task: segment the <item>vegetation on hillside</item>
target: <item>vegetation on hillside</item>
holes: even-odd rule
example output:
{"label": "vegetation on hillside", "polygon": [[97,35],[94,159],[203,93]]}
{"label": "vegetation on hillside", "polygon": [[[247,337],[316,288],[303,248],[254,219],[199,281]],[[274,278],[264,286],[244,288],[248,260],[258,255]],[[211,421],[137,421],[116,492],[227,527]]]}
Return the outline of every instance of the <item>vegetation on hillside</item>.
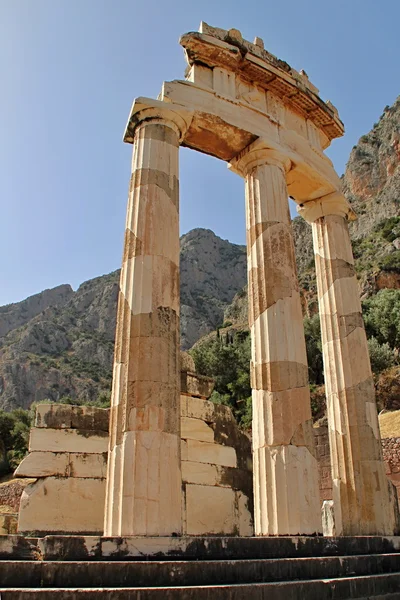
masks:
{"label": "vegetation on hillside", "polygon": [[14,470],[25,456],[28,448],[29,434],[31,423],[31,412],[21,409],[17,409],[11,412],[6,412],[0,409],[0,476],[8,473]]}
{"label": "vegetation on hillside", "polygon": [[250,364],[251,352],[249,331],[239,331],[231,333],[229,329],[220,333],[219,329],[215,338],[208,338],[202,343],[198,344],[192,349],[191,354],[194,360],[197,372],[202,375],[207,375],[215,378],[215,389],[210,399],[217,404],[224,404],[230,407],[240,425],[244,428],[249,428],[251,424],[251,409]]}
{"label": "vegetation on hillside", "polygon": [[[214,337],[209,336],[198,343],[191,351],[198,373],[215,378],[215,389],[211,398],[212,401],[230,406],[241,427],[247,429],[251,428],[251,393],[249,368],[251,352],[249,331],[241,329],[237,331],[229,325],[223,330],[218,330]],[[364,313],[372,370],[376,379],[383,372],[399,363],[400,335],[400,290],[383,289],[363,304]],[[325,409],[323,363],[320,322],[318,314],[304,318],[304,325],[309,373],[312,412],[315,420],[324,415]]]}

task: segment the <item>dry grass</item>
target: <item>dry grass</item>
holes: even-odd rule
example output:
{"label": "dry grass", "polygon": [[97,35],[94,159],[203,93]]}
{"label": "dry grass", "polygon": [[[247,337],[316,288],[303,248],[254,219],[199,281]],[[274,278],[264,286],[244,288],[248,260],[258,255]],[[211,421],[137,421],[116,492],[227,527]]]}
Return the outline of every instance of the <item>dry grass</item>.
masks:
{"label": "dry grass", "polygon": [[379,415],[379,420],[381,435],[382,438],[400,437],[400,410],[383,413]]}

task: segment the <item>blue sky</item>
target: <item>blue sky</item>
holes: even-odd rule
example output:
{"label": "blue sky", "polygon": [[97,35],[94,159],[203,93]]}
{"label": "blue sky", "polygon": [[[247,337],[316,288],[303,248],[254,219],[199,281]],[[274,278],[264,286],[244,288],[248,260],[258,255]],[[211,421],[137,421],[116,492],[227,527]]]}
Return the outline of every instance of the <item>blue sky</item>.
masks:
{"label": "blue sky", "polygon": [[[263,38],[266,48],[298,69],[304,68],[324,99],[329,99],[336,105],[347,130],[344,138],[334,142],[329,154],[341,174],[353,145],[379,118],[385,105],[392,104],[400,92],[399,61],[399,0],[302,0],[250,0],[154,1],[122,0],[0,0],[0,208],[0,305],[21,300],[27,296],[62,283],[70,283],[75,288],[85,280],[116,269],[120,265],[131,154],[131,147],[122,143],[122,134],[134,96],[156,97],[164,80],[183,79],[185,61],[178,40],[181,34],[198,28],[201,19],[217,27],[240,29],[244,37],[252,41],[256,35]],[[245,243],[243,181],[228,171],[224,163],[188,150],[181,150],[181,233],[196,227],[208,227],[227,240]]]}

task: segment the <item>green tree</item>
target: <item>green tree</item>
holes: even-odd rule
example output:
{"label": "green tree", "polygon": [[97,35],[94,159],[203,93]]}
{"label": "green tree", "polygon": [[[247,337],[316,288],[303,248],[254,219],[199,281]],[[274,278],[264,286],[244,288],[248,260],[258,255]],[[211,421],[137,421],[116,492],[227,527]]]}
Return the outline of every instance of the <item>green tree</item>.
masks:
{"label": "green tree", "polygon": [[29,436],[31,423],[31,413],[20,408],[8,413],[0,409],[0,438],[4,445],[6,456],[1,468],[3,474],[11,471],[15,469],[27,453],[28,449]]}
{"label": "green tree", "polygon": [[372,371],[377,374],[393,366],[395,362],[395,357],[393,351],[390,347],[388,343],[380,344],[375,337],[371,337],[368,341],[368,345]]}
{"label": "green tree", "polygon": [[368,337],[375,337],[380,344],[388,343],[391,349],[400,348],[400,290],[394,289],[382,289],[374,296],[363,303],[365,325]]}
{"label": "green tree", "polygon": [[242,426],[247,426],[249,419],[249,409],[251,414],[250,362],[251,353],[249,331],[239,331],[227,340],[223,335],[197,345],[191,352],[195,362],[197,373],[215,378],[215,388],[211,400],[217,403],[225,404],[231,407],[236,418]]}

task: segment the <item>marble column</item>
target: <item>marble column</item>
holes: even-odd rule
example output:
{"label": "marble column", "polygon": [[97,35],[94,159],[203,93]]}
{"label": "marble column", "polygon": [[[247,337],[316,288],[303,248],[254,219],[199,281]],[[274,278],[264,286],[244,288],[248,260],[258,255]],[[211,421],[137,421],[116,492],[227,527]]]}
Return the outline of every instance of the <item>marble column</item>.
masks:
{"label": "marble column", "polygon": [[299,211],[312,225],[321,326],[332,471],[336,535],[392,535],[398,531],[398,513],[396,493],[386,476],[382,453],[374,386],[369,357],[367,341],[361,311],[361,307],[347,222],[347,215],[351,209],[343,196],[335,193],[316,201],[306,203]]}
{"label": "marble column", "polygon": [[282,535],[313,534],[321,531],[320,505],[317,464],[313,435],[305,341],[286,183],[285,169],[288,165],[270,151],[253,149],[251,145],[231,163],[231,168],[245,177],[246,186],[246,211],[248,266],[249,321],[252,348],[251,375],[253,414],[253,449],[255,528],[256,535]]}
{"label": "marble column", "polygon": [[178,168],[179,132],[174,122],[158,119],[150,119],[139,123],[135,128],[132,171],[128,203],[118,309],[114,364],[105,517],[105,536],[151,535],[156,536],[180,534],[182,530],[181,509],[179,335],[179,193]]}

